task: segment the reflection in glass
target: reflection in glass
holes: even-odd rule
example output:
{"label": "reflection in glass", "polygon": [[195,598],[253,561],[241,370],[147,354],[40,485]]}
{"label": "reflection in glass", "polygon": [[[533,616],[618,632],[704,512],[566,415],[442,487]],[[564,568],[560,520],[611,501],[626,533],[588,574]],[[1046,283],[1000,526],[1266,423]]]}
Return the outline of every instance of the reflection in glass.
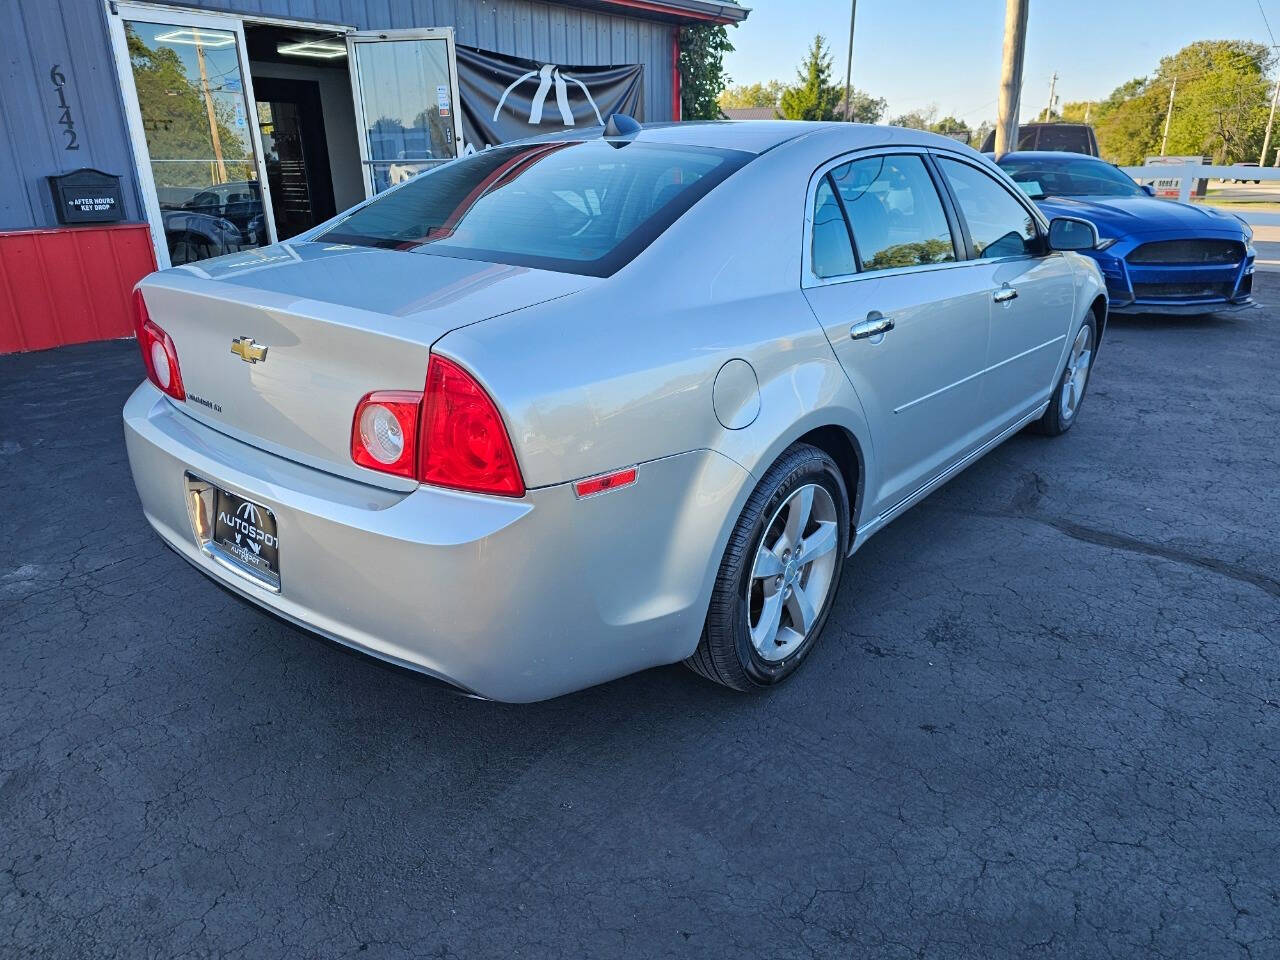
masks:
{"label": "reflection in glass", "polygon": [[266,244],[267,236],[235,36],[231,32],[127,20],[124,27],[147,148],[172,264],[181,264]]}
{"label": "reflection in glass", "polygon": [[346,215],[318,239],[330,242],[402,250],[607,277],[632,259],[709,190],[752,157],[748,152],[636,141],[621,150],[601,139],[496,146],[432,171]]}
{"label": "reflection in glass", "polygon": [[950,158],[939,158],[939,163],[948,179],[967,225],[975,251],[981,259],[995,259],[1012,256],[1032,255],[1036,250],[1038,233],[1035,221],[1029,211],[1005,188],[988,175]]}
{"label": "reflection in glass", "polygon": [[853,161],[833,170],[830,175],[842,199],[849,217],[863,272],[954,261],[955,253],[951,232],[935,187],[920,157],[912,155],[869,158]]}
{"label": "reflection in glass", "polygon": [[356,43],[355,52],[366,127],[365,132],[368,157],[376,193],[398,184],[436,163],[456,156],[446,40],[438,38]]}

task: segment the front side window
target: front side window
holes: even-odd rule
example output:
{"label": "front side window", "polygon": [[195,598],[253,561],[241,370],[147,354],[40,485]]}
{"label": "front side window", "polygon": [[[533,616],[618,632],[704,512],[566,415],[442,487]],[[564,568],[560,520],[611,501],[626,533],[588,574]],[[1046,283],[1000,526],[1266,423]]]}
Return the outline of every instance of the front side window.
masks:
{"label": "front side window", "polygon": [[495,147],[429,171],[352,212],[316,240],[379,247],[606,277],[627,264],[705,194],[753,156],[740,151],[634,141],[618,147],[603,140],[547,142]]}
{"label": "front side window", "polygon": [[990,176],[965,163],[942,157],[937,160],[951,186],[970,233],[975,252],[979,258],[988,259],[1032,255],[1038,252],[1038,234],[1034,217],[1007,189]]}
{"label": "front side window", "polygon": [[913,155],[894,155],[855,160],[831,170],[830,178],[841,198],[849,219],[863,272],[948,262],[957,259],[952,235],[938,194],[921,158]]}

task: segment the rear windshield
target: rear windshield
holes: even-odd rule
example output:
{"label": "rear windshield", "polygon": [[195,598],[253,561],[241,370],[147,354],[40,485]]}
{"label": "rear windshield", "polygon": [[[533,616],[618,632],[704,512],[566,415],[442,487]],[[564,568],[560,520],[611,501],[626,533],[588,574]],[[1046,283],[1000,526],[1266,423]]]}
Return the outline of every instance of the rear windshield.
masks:
{"label": "rear windshield", "polygon": [[[1017,148],[1020,151],[1031,151],[1035,150],[1076,152],[1096,156],[1097,152],[1091,140],[1088,127],[1084,125],[1065,124],[1020,125]],[[988,153],[994,152],[995,132],[991,130],[983,141],[981,152]]]}
{"label": "rear windshield", "polygon": [[653,143],[596,140],[547,142],[495,147],[425,173],[356,210],[316,240],[403,250],[607,277],[628,263],[708,191],[753,156],[739,151]]}
{"label": "rear windshield", "polygon": [[1048,151],[1063,151],[1090,154],[1094,153],[1088,134],[1088,128],[1080,126],[1062,124],[1039,127],[1039,135],[1034,145],[1027,148]]}

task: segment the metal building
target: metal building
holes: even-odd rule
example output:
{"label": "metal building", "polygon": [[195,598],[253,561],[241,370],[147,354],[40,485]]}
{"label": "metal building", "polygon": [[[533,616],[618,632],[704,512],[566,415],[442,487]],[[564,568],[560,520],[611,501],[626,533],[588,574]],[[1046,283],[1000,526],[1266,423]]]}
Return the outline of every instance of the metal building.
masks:
{"label": "metal building", "polygon": [[[689,23],[739,23],[748,10],[726,0],[195,0],[180,5],[131,0],[4,0],[0,5],[0,322],[0,352],[129,334],[131,285],[149,270],[285,239],[432,164],[484,146],[464,113],[498,122],[505,109],[512,123],[549,131],[589,120],[607,107],[594,101],[613,92],[647,121],[679,120],[678,28]],[[512,113],[522,84],[532,105],[521,118]],[[49,178],[85,168],[91,172],[58,182]],[[504,92],[495,110],[490,90]]]}

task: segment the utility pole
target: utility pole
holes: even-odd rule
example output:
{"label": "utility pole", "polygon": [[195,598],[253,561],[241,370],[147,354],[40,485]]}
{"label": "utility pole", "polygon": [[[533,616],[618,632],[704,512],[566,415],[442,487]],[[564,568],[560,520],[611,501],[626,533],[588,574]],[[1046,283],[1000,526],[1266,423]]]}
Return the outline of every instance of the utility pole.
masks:
{"label": "utility pole", "polygon": [[1048,104],[1046,108],[1044,120],[1048,123],[1051,119],[1055,98],[1055,94],[1057,75],[1056,70],[1051,77],[1051,82],[1049,91]]}
{"label": "utility pole", "polygon": [[1273,96],[1271,104],[1269,117],[1265,132],[1261,156],[1259,162],[1259,166],[1265,166],[1270,144],[1273,124],[1277,106],[1277,100],[1280,99],[1280,81],[1278,81]]}
{"label": "utility pole", "polygon": [[1171,87],[1169,99],[1163,131],[1161,150],[1161,157],[1166,156],[1167,140],[1177,83],[1177,77],[1175,76]]}
{"label": "utility pole", "polygon": [[849,41],[844,99],[844,119],[847,123],[851,118],[851,72],[856,14],[856,0],[851,0],[851,8]]}
{"label": "utility pole", "polygon": [[212,146],[216,168],[216,183],[227,183],[228,179],[214,104],[207,73],[203,44],[199,30],[193,28],[192,33],[195,43],[200,83],[206,108],[207,118],[210,128]]}
{"label": "utility pole", "polygon": [[1084,116],[1083,122],[1088,125],[1091,113],[1091,101],[1087,101]]}
{"label": "utility pole", "polygon": [[995,137],[995,151],[997,158],[1017,147],[1021,87],[1029,4],[1029,0],[1006,0],[1006,14],[998,113]]}

